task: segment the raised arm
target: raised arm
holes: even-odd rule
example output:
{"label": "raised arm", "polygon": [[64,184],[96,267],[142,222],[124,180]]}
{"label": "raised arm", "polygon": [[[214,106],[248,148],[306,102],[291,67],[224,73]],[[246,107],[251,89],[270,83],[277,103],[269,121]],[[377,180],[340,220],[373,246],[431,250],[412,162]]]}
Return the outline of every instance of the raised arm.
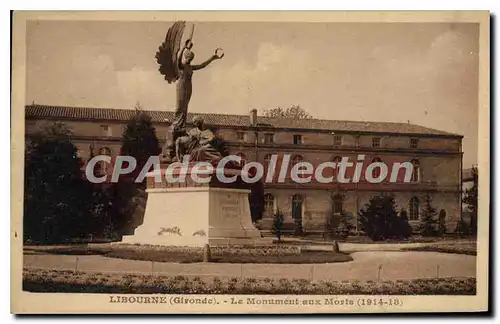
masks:
{"label": "raised arm", "polygon": [[212,61],[219,59],[220,57],[214,55],[207,60],[200,64],[192,65],[191,64],[192,70],[199,70],[204,68],[209,65]]}

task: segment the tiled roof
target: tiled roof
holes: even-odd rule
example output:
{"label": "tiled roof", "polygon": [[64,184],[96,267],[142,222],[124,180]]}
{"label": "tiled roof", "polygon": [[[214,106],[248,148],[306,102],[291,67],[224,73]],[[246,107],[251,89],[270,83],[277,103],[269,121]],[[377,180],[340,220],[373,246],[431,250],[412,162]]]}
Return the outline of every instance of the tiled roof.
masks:
{"label": "tiled roof", "polygon": [[[431,135],[461,137],[460,135],[450,133],[417,125],[405,123],[381,122],[343,121],[337,120],[303,119],[299,120],[287,118],[271,118],[262,116],[258,116],[257,121],[259,125],[283,129],[294,129],[347,132],[384,133],[394,134],[399,133],[404,134]],[[125,121],[131,118],[135,110],[125,109],[95,108],[71,107],[41,105],[35,104],[26,106],[26,118],[55,118],[68,119]],[[196,115],[202,116],[207,124],[215,126],[240,127],[248,127],[250,124],[250,118],[246,115],[218,114],[212,113],[190,113],[188,116],[188,122]],[[149,111],[144,111],[149,114],[154,122],[159,123],[164,122],[168,122],[173,119],[173,111]]]}

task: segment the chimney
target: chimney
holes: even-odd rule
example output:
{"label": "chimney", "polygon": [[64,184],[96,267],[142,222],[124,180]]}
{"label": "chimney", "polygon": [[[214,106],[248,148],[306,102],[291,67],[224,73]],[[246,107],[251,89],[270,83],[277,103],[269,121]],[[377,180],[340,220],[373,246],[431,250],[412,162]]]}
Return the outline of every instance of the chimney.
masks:
{"label": "chimney", "polygon": [[257,125],[257,109],[252,109],[250,112],[250,125],[254,127]]}

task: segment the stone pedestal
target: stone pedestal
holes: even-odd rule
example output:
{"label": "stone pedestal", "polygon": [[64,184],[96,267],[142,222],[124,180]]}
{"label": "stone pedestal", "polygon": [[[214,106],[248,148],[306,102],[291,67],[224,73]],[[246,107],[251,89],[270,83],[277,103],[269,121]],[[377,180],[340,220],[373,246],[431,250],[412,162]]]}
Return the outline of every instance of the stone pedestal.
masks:
{"label": "stone pedestal", "polygon": [[[215,172],[211,174],[212,179],[207,183],[200,183],[192,180],[193,169],[189,168],[186,174],[186,180],[178,183],[169,183],[165,181],[165,167],[161,173],[162,179],[161,183],[155,181],[155,173],[148,174],[148,195],[143,224],[135,230],[134,235],[124,236],[122,243],[136,244],[134,243],[170,246],[192,246],[201,247],[206,244],[213,245],[224,245],[231,244],[240,245],[269,244],[268,239],[262,238],[259,230],[254,227],[251,220],[248,196],[250,192],[248,186],[241,181],[240,170],[235,169],[225,170],[226,174],[238,176],[238,181],[228,184],[219,182],[215,176]],[[207,169],[194,171],[201,178],[207,178]]]}

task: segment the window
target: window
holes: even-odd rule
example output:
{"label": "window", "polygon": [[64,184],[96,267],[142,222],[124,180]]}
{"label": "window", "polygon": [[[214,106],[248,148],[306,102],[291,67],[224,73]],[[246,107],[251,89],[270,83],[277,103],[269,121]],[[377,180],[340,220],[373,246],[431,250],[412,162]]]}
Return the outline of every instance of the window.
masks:
{"label": "window", "polygon": [[379,137],[373,137],[372,140],[372,147],[380,147],[381,138]]}
{"label": "window", "polygon": [[246,136],[245,132],[236,132],[236,136],[238,141],[245,141],[245,134]]}
{"label": "window", "polygon": [[342,144],[342,136],[340,135],[334,135],[334,146],[341,146]]}
{"label": "window", "polygon": [[266,164],[268,164],[270,162],[272,155],[273,154],[266,154],[264,158]]}
{"label": "window", "polygon": [[107,147],[102,147],[99,152],[99,155],[104,155],[111,156],[111,149],[110,149]]}
{"label": "window", "polygon": [[216,130],[215,132],[214,130],[215,137],[216,137],[221,140],[224,140],[224,132],[221,130]]}
{"label": "window", "polygon": [[297,219],[302,219],[302,209],[303,197],[300,195],[296,194],[292,196],[292,217],[294,220]]}
{"label": "window", "polygon": [[262,218],[273,218],[274,212],[274,197],[273,195],[268,193],[264,195],[264,217]]}
{"label": "window", "polygon": [[413,149],[417,149],[418,147],[418,139],[410,139],[410,148]]}
{"label": "window", "polygon": [[417,197],[413,197],[410,199],[409,206],[409,220],[412,221],[419,220],[419,200]]}
{"label": "window", "polygon": [[333,175],[332,173],[333,179],[333,181],[336,181],[337,179],[339,167],[339,163],[341,162],[342,158],[339,156],[335,156],[334,158],[333,156],[332,162],[336,163],[335,169],[333,169]]}
{"label": "window", "polygon": [[303,157],[300,155],[295,155],[292,160],[292,165],[295,165],[303,161]]}
{"label": "window", "polygon": [[411,178],[411,182],[419,182],[420,178],[420,174],[419,161],[415,159],[414,158],[411,162],[413,166],[412,174]]}
{"label": "window", "polygon": [[302,144],[302,135],[293,135],[293,142],[295,145],[299,145]]}
{"label": "window", "polygon": [[264,134],[264,143],[266,144],[270,144],[274,143],[274,136],[272,135],[275,135],[271,133],[268,133]]}
{"label": "window", "polygon": [[342,195],[338,194],[334,196],[332,200],[333,200],[333,213],[335,214],[339,214],[343,212],[343,203],[344,199]]}
{"label": "window", "polygon": [[102,136],[106,136],[108,137],[112,136],[111,129],[112,128],[108,126],[110,125],[101,125],[101,130]]}
{"label": "window", "polygon": [[[380,177],[381,173],[381,168],[379,167],[377,167],[373,169],[372,173],[372,177],[376,179],[378,179]],[[379,158],[377,157],[372,160],[372,163],[382,162],[383,161]]]}
{"label": "window", "polygon": [[[96,172],[97,175],[103,175],[108,174],[108,171],[110,171],[111,167],[112,166],[108,163],[104,161],[99,161],[97,165]],[[99,151],[99,155],[113,156],[112,155],[112,150],[107,147],[102,147]]]}
{"label": "window", "polygon": [[244,153],[240,152],[241,153],[237,153],[237,156],[241,158],[240,166],[242,167],[247,163],[246,156]]}

